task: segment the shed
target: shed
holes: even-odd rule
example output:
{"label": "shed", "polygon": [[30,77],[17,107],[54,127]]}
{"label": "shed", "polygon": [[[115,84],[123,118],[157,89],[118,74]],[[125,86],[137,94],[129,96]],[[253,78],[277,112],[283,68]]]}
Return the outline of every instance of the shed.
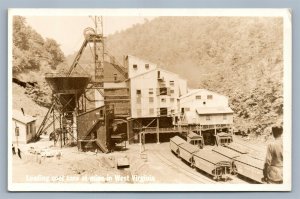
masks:
{"label": "shed", "polygon": [[29,115],[27,115],[22,112],[17,110],[13,110],[12,119],[12,142],[15,143],[20,143],[25,144],[29,142],[35,137],[36,133],[36,118],[33,117]]}

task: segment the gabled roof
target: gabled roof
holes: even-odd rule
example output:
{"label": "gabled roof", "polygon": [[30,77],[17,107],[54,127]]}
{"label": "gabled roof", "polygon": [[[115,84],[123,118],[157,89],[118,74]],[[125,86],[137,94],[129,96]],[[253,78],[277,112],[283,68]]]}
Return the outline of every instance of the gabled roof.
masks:
{"label": "gabled roof", "polygon": [[200,115],[210,114],[214,114],[229,113],[233,113],[233,110],[229,107],[198,107],[197,109],[196,107],[196,112]]}
{"label": "gabled roof", "polygon": [[[140,74],[134,76],[128,79],[135,79],[136,78],[152,72],[157,71],[163,71],[167,73],[169,73],[175,76],[179,76],[179,75],[173,72],[163,69],[159,67],[158,67],[154,69],[152,69],[150,70]],[[180,79],[183,79],[184,81],[184,79],[180,77]]]}
{"label": "gabled roof", "polygon": [[16,120],[22,123],[26,124],[36,120],[37,119],[29,115],[27,115],[25,114],[24,116],[22,112],[17,110],[13,110],[13,112],[12,119]]}
{"label": "gabled roof", "polygon": [[132,55],[128,55],[124,58],[126,59],[131,58],[136,59],[143,62],[153,65],[157,66],[154,68],[158,67],[158,64],[152,62],[148,60],[140,58],[136,56]]}
{"label": "gabled roof", "polygon": [[228,97],[221,94],[217,93],[216,92],[205,89],[192,89],[190,90],[189,90],[187,94],[181,96],[179,99],[182,99],[192,95],[196,94],[200,92],[207,92],[215,94],[221,96]]}

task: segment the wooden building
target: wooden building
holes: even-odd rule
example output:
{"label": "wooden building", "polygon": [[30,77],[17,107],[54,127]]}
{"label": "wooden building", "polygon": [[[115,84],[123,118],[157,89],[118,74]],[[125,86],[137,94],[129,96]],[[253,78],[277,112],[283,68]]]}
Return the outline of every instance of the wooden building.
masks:
{"label": "wooden building", "polygon": [[127,56],[125,60],[126,66],[128,70],[128,82],[130,93],[130,104],[131,102],[130,111],[131,115],[130,116],[131,128],[136,132],[131,132],[129,133],[129,137],[134,136],[134,133],[138,134],[141,130],[141,128],[148,127],[142,131],[147,131],[148,134],[157,134],[157,142],[159,142],[159,133],[163,133],[163,128],[167,132],[171,132],[169,128],[173,127],[172,120],[173,116],[177,114],[178,106],[178,98],[187,93],[187,81],[184,79],[179,77],[179,75],[161,68],[158,65],[145,60],[140,59],[133,56]]}
{"label": "wooden building", "polygon": [[212,140],[217,133],[222,131],[229,132],[232,130],[233,120],[233,112],[228,103],[228,97],[205,89],[194,89],[189,92],[185,95],[179,98],[180,116],[177,125],[187,126],[195,131],[197,131],[204,136],[204,140]]}
{"label": "wooden building", "polygon": [[15,143],[26,144],[32,140],[35,137],[36,133],[36,118],[33,117],[29,115],[23,114],[23,112],[17,110],[13,110],[12,119],[12,141],[15,145]]}

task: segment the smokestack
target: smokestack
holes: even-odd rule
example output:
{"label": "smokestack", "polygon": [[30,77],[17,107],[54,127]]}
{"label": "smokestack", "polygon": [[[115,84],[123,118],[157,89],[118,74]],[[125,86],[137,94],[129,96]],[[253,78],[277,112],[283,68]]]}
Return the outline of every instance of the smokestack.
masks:
{"label": "smokestack", "polygon": [[25,113],[23,108],[21,108],[21,110],[24,116],[25,116]]}

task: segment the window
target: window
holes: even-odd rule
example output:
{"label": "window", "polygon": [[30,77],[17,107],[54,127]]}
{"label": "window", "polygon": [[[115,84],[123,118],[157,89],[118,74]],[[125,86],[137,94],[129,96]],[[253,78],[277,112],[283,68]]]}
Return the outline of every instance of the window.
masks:
{"label": "window", "polygon": [[142,113],[141,110],[142,109],[136,109],[137,113],[138,118],[139,117],[143,114],[140,113]]}
{"label": "window", "polygon": [[136,90],[136,94],[139,95],[141,94],[141,90]]}
{"label": "window", "polygon": [[152,103],[154,102],[154,97],[149,97],[149,102]]}
{"label": "window", "polygon": [[163,88],[159,88],[159,94],[162,95],[167,95],[167,93],[168,89],[165,87],[161,87]]}
{"label": "window", "polygon": [[174,102],[174,98],[170,98],[170,102],[173,103]]}
{"label": "window", "polygon": [[211,119],[209,115],[207,115],[206,118],[207,122],[208,121]]}
{"label": "window", "polygon": [[154,108],[150,108],[149,110],[149,114],[152,115],[154,115]]}
{"label": "window", "polygon": [[201,95],[197,95],[196,98],[196,100],[201,100]]}
{"label": "window", "polygon": [[166,102],[166,99],[165,98],[161,98],[161,102]]}
{"label": "window", "polygon": [[171,114],[174,114],[175,112],[175,110],[173,108],[171,111]]}
{"label": "window", "polygon": [[174,94],[174,90],[170,90],[170,93],[173,94]]}
{"label": "window", "polygon": [[114,74],[114,80],[116,83],[117,79],[117,74]]}
{"label": "window", "polygon": [[133,69],[137,69],[137,64],[133,64]]}
{"label": "window", "polygon": [[170,80],[172,81],[169,81],[170,86],[174,86],[174,81]]}
{"label": "window", "polygon": [[213,99],[213,95],[207,95],[207,99]]}
{"label": "window", "polygon": [[225,113],[223,116],[223,120],[227,120],[227,115]]}
{"label": "window", "polygon": [[149,88],[149,93],[150,95],[154,93],[153,90],[153,88]]}
{"label": "window", "polygon": [[103,111],[104,110],[100,110],[100,117],[103,117],[104,116]]}
{"label": "window", "polygon": [[149,69],[149,64],[145,64],[145,68],[148,69]]}
{"label": "window", "polygon": [[137,97],[136,103],[139,104],[141,103],[141,97]]}
{"label": "window", "polygon": [[160,108],[160,115],[162,116],[166,116],[168,112],[168,109],[166,108]]}

